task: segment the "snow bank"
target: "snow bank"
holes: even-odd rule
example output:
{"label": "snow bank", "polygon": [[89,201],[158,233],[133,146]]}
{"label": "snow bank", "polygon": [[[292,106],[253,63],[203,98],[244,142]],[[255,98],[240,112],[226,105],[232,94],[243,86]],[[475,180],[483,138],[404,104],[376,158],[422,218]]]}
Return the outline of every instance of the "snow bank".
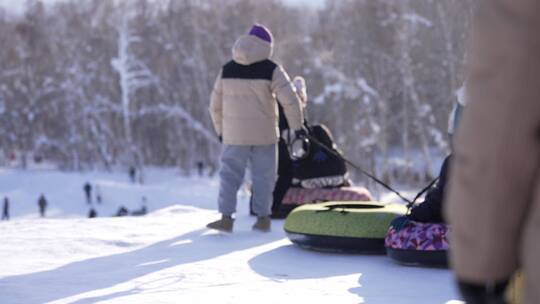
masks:
{"label": "snow bank", "polygon": [[[206,230],[204,225],[218,216],[214,208],[218,184],[216,179],[178,176],[171,170],[157,170],[149,173],[146,185],[134,185],[122,174],[91,173],[79,174],[41,171],[37,172],[2,170],[0,174],[1,193],[11,195],[18,208],[16,219],[0,223],[0,291],[0,303],[205,303],[289,303],[293,301],[316,303],[446,303],[458,297],[453,285],[453,277],[449,270],[401,267],[383,256],[343,255],[306,251],[291,244],[285,236],[282,220],[274,220],[272,233],[261,233],[250,231],[254,219],[247,214],[247,199],[245,195],[240,196],[240,209],[233,234],[224,235]],[[88,180],[101,185],[105,202],[98,208],[103,215],[113,211],[116,204],[134,202],[133,207],[137,206],[139,195],[146,195],[153,211],[145,217],[103,217],[92,219],[83,218],[87,208],[81,185]],[[46,191],[55,210],[52,218],[36,219],[33,202],[40,191]]]}

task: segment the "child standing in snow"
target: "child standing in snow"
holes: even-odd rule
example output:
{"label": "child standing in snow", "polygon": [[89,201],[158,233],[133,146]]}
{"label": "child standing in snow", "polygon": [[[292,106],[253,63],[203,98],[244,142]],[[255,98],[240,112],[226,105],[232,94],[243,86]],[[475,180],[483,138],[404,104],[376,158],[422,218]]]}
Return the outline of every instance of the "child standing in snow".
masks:
{"label": "child standing in snow", "polygon": [[253,203],[253,210],[258,217],[252,229],[269,232],[271,224],[270,219],[272,200],[272,192],[276,178],[277,144],[279,136],[278,121],[278,101],[282,106],[290,128],[301,134],[303,117],[300,102],[293,85],[284,69],[269,59],[273,49],[273,38],[271,33],[266,27],[256,24],[251,29],[248,35],[241,36],[236,42],[233,48],[233,60],[224,65],[216,81],[211,95],[210,112],[215,130],[224,145],[221,158],[220,185],[218,204],[222,218],[207,225],[208,228],[231,232],[233,227],[232,215],[236,212],[237,192],[243,180],[248,161],[251,167],[254,194]]}

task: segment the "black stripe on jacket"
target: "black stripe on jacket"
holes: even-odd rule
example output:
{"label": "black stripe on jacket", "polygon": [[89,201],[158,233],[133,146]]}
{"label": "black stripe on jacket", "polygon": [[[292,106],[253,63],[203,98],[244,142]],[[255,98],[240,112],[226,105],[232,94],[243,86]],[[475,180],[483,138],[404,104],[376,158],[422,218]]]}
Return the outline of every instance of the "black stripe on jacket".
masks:
{"label": "black stripe on jacket", "polygon": [[257,80],[255,79],[272,81],[274,71],[277,66],[278,65],[268,59],[262,61],[254,63],[250,65],[242,65],[237,63],[232,60],[223,66],[222,77],[224,79],[248,79]]}

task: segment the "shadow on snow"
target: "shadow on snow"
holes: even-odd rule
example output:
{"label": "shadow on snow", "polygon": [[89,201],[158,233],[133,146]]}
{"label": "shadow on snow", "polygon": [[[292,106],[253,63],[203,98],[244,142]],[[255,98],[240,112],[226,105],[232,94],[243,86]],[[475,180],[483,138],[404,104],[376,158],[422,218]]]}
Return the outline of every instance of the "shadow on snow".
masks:
{"label": "shadow on snow", "polygon": [[[51,270],[0,278],[0,299],[7,299],[16,303],[35,304],[58,300],[88,292],[106,288],[129,281],[148,274],[179,265],[192,263],[215,258],[220,256],[254,247],[277,240],[283,236],[276,234],[263,235],[256,233],[238,233],[224,236],[217,234],[203,234],[207,229],[199,229],[189,233],[142,248],[133,251],[74,262]],[[73,303],[79,304],[108,300],[128,295],[142,292],[144,287],[139,284],[127,291],[116,292],[106,295],[82,299]],[[161,288],[183,279],[180,273],[175,278],[171,278],[161,284],[157,282],[143,283],[142,285],[149,284],[156,285]],[[150,290],[144,288],[144,292],[153,292]]]}
{"label": "shadow on snow", "polygon": [[[452,274],[449,270],[412,267],[397,265],[384,255],[360,255],[325,253],[302,249],[294,245],[289,245],[270,250],[251,259],[248,264],[257,273],[265,277],[277,280],[291,280],[314,279],[359,274],[358,287],[343,286],[347,291],[357,295],[367,303],[395,303],[398,298],[400,303],[444,303],[449,300],[448,295],[456,294],[454,287]],[[320,288],[325,289],[324,284]]]}

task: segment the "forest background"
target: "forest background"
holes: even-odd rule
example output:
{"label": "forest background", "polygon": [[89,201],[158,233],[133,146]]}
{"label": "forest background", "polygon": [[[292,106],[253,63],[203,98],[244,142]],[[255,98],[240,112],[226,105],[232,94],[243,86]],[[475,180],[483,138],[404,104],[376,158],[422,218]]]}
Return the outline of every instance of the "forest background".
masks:
{"label": "forest background", "polygon": [[[175,166],[187,174],[201,161],[214,173],[218,165],[220,147],[207,110],[212,86],[221,66],[230,59],[232,45],[239,36],[246,33],[254,22],[260,22],[272,30],[275,40],[274,60],[284,65],[291,77],[299,75],[306,77],[309,97],[308,118],[311,123],[323,123],[331,129],[338,146],[350,160],[391,182],[413,184],[426,182],[436,171],[435,160],[449,152],[449,140],[446,132],[448,117],[463,79],[465,50],[473,7],[472,0],[351,0],[329,1],[322,7],[289,5],[277,0],[172,0],[154,1],[144,0],[124,1],[74,0],[45,5],[38,0],[27,0],[23,14],[0,13],[0,166],[14,163],[24,168],[33,162],[48,162],[64,170],[112,169],[133,166],[143,172],[145,166]],[[350,171],[354,180],[363,180],[358,172]]]}

